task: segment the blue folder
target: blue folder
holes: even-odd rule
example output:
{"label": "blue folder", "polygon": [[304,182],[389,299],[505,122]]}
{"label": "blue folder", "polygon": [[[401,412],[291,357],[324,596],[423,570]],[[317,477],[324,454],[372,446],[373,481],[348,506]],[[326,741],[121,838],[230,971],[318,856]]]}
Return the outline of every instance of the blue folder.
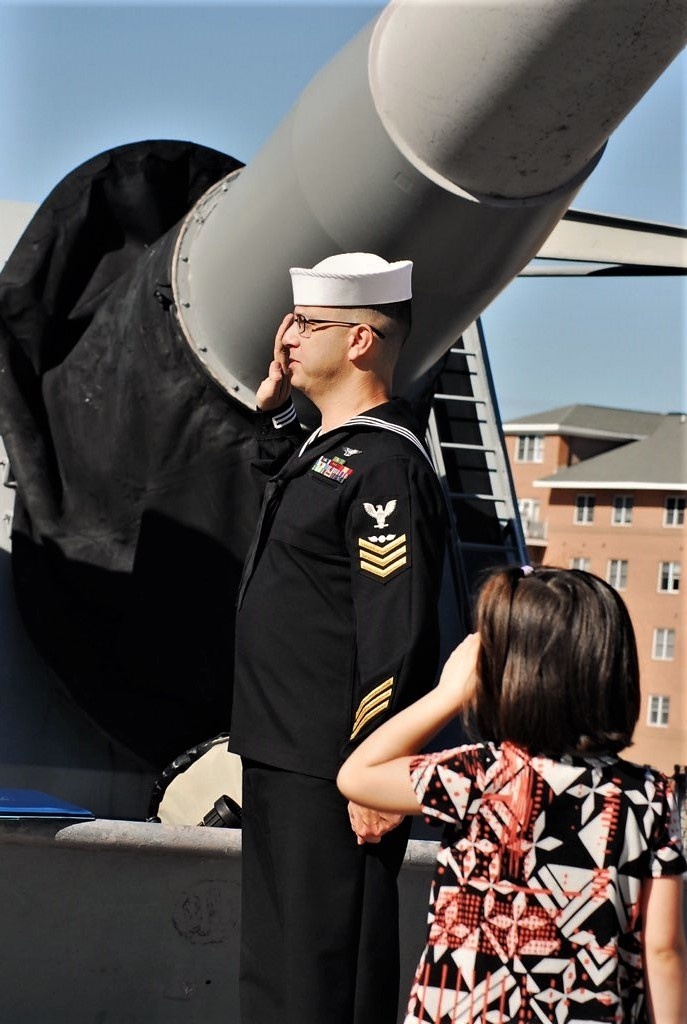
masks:
{"label": "blue folder", "polygon": [[23,818],[44,819],[93,819],[94,815],[88,810],[71,803],[36,790],[14,789],[0,789],[0,819],[19,819]]}

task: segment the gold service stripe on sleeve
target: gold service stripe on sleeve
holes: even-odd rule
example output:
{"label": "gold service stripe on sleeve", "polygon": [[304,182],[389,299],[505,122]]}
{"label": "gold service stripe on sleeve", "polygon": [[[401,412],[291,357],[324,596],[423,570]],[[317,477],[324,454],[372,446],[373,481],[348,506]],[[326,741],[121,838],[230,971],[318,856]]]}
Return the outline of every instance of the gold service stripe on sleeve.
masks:
{"label": "gold service stripe on sleeve", "polygon": [[388,703],[391,691],[391,688],[389,688],[374,699],[366,702],[364,706],[361,705],[356,716],[353,727],[355,729],[358,725],[360,720],[368,715],[370,711],[376,708],[385,701]]}
{"label": "gold service stripe on sleeve", "polygon": [[360,703],[356,713],[353,728],[350,739],[354,738],[360,730],[371,718],[385,710],[389,704],[393,687],[393,677],[390,677],[367,694]]}
{"label": "gold service stripe on sleeve", "polygon": [[351,734],[350,739],[354,739],[359,732],[369,720],[384,711],[389,703],[390,699],[389,697],[379,708],[372,710],[362,718]]}

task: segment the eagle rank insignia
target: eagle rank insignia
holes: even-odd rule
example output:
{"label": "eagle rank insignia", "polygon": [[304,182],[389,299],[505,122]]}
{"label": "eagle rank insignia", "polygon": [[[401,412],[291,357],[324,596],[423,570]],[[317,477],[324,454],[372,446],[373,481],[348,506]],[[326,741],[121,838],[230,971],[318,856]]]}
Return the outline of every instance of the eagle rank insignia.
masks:
{"label": "eagle rank insignia", "polygon": [[395,513],[398,517],[397,499],[392,498],[381,501],[366,501],[362,503],[362,509],[370,521],[371,532],[366,536],[359,536],[358,541],[360,568],[363,573],[381,582],[385,582],[392,578],[409,564],[407,533],[393,532],[394,526],[390,522]]}

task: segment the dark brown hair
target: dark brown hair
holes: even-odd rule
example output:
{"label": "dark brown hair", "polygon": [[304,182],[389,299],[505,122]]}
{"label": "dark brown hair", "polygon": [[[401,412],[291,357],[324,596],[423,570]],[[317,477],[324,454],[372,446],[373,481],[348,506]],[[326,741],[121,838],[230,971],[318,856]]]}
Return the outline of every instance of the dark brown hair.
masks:
{"label": "dark brown hair", "polygon": [[473,710],[474,722],[481,738],[501,742],[508,739],[535,754],[593,753],[616,752],[629,745],[639,713],[640,698],[638,661],[634,631],[624,602],[611,586],[589,572],[543,567],[525,571],[516,566],[490,573],[479,592],[476,607],[476,627],[482,640],[477,669],[478,682]]}

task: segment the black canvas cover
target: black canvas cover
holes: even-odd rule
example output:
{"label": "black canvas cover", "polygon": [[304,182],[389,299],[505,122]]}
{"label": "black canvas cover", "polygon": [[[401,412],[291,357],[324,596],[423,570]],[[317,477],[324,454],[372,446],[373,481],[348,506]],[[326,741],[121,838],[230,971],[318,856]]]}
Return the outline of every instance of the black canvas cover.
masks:
{"label": "black canvas cover", "polygon": [[0,276],[0,432],[7,447],[18,493],[13,536],[13,569],[18,603],[32,636],[78,703],[107,731],[160,768],[182,750],[228,727],[233,657],[234,603],[240,571],[258,511],[259,484],[250,467],[256,453],[251,413],[228,397],[203,370],[182,336],[171,305],[170,264],[180,220],[209,186],[241,165],[226,155],[185,142],[142,142],[106,152],[71,173],[41,206]]}

